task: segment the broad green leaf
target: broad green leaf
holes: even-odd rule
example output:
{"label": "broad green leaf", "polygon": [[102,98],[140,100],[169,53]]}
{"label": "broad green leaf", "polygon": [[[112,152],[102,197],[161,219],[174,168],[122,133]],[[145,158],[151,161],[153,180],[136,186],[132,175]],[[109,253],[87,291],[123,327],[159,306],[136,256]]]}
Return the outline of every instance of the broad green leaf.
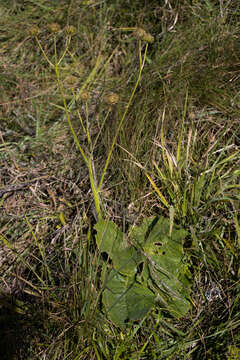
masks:
{"label": "broad green leaf", "polygon": [[152,282],[151,288],[155,287],[157,292],[158,291],[164,307],[169,309],[174,316],[179,317],[184,314],[189,310],[190,304],[187,299],[190,295],[189,290],[190,283],[187,274],[189,275],[188,269],[182,260],[183,258],[183,241],[188,232],[173,225],[171,236],[169,236],[169,229],[170,223],[168,219],[162,217],[158,219],[145,219],[142,225],[137,228],[133,229],[132,233],[134,240],[140,244],[146,257]]}
{"label": "broad green leaf", "polygon": [[132,246],[124,249],[123,250],[114,252],[113,261],[114,268],[119,272],[124,275],[129,276],[134,275],[137,271],[137,266],[139,262],[143,261],[142,258],[141,254]]}
{"label": "broad green leaf", "polygon": [[129,232],[129,237],[134,246],[129,244],[126,237],[118,227],[111,221],[100,220],[95,226],[97,232],[96,239],[99,250],[108,254],[112,261],[112,268],[107,276],[111,264],[106,264],[104,271],[105,275],[102,281],[104,281],[103,302],[111,320],[117,325],[123,327],[128,320],[134,320],[141,319],[150,310],[154,303],[158,303],[162,309],[171,313],[171,315],[178,318],[186,314],[190,306],[188,299],[190,296],[190,273],[187,265],[183,261],[183,241],[187,234],[185,230],[171,224],[169,220],[162,217],[158,218],[150,218],[144,219],[142,225],[132,227]]}
{"label": "broad green leaf", "polygon": [[154,218],[150,217],[152,218],[145,218],[140,226],[135,226],[130,229],[130,235],[133,239],[136,244],[143,245],[146,239],[146,235],[148,232],[151,226],[154,222]]}
{"label": "broad green leaf", "polygon": [[97,245],[101,253],[102,252],[106,252],[112,260],[113,252],[121,251],[124,247],[124,235],[122,231],[118,228],[116,224],[110,221],[101,220],[100,219],[94,227],[94,228],[97,232],[96,239]]}
{"label": "broad green leaf", "polygon": [[124,235],[118,227],[114,223],[110,221],[100,220],[95,226],[97,233],[96,239],[98,247],[101,252],[106,252],[112,260],[114,268],[122,274],[130,276],[136,273],[137,269],[137,264],[142,261],[140,252],[139,254],[134,247],[129,245],[125,239]]}
{"label": "broad green leaf", "polygon": [[125,277],[116,271],[112,270],[109,275],[109,279],[106,283],[106,288],[103,293],[103,302],[106,310],[110,319],[117,325],[123,328],[125,327],[127,321],[132,321],[140,319],[144,317],[154,304],[155,299],[155,295],[147,288],[136,282],[134,277]]}

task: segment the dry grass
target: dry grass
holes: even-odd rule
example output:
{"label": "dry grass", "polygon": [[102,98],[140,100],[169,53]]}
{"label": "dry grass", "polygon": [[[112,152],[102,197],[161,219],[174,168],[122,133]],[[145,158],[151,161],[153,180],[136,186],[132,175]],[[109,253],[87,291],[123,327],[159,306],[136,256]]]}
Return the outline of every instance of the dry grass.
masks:
{"label": "dry grass", "polygon": [[[169,0],[160,5],[158,0],[147,3],[125,1],[121,3],[89,1],[56,2],[39,1],[37,5],[28,1],[19,2],[10,0],[0,7],[1,20],[0,81],[0,248],[0,322],[3,326],[4,340],[0,345],[5,349],[8,339],[19,359],[209,359],[233,359],[239,348],[239,232],[239,133],[239,2]],[[155,37],[154,43],[149,45],[147,59],[140,84],[119,135],[101,193],[105,214],[126,230],[130,224],[139,223],[147,216],[159,214],[169,217],[169,210],[161,201],[137,163],[142,166],[175,211],[174,220],[189,231],[184,255],[193,275],[191,312],[181,321],[162,317],[157,307],[149,316],[138,323],[130,324],[124,334],[106,319],[101,305],[101,272],[105,260],[99,256],[95,244],[93,226],[96,222],[92,194],[87,170],[73,140],[64,115],[54,73],[49,67],[28,30],[35,24],[40,27],[39,40],[50,59],[54,54],[54,45],[48,24],[58,23],[61,29],[57,34],[57,48],[61,52],[66,42],[65,31],[67,24],[74,25],[77,30],[60,70],[67,102],[72,101],[72,87],[79,88],[90,74],[100,53],[105,63],[95,80],[89,83],[89,116],[92,136],[96,137],[109,108],[105,100],[108,92],[117,92],[121,101],[112,107],[95,151],[96,174],[100,174],[116,130],[137,78],[138,50],[133,34],[123,28],[143,27]],[[87,136],[81,130],[77,111],[86,116],[85,103],[80,101],[71,110],[72,123],[83,148],[87,150]],[[25,342],[20,342],[18,332],[25,333]],[[186,92],[188,99],[183,121]]]}

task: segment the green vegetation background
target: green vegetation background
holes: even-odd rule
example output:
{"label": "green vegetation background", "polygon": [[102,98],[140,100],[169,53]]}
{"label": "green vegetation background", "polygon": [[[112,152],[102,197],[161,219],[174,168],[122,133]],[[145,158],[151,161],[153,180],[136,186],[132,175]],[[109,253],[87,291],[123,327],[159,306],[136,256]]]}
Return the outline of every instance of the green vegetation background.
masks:
{"label": "green vegetation background", "polygon": [[[238,359],[240,350],[239,265],[240,242],[239,207],[240,126],[239,61],[240,5],[238,0],[226,1],[219,0],[105,1],[51,1],[9,0],[1,3],[0,8],[0,276],[0,322],[1,328],[0,359]],[[87,170],[70,132],[54,72],[46,61],[34,36],[34,32],[48,57],[54,59],[54,35],[58,53],[62,55],[67,41],[66,28],[71,24],[76,30],[59,70],[66,100],[69,104],[73,98],[73,91],[78,92],[101,56],[102,65],[94,78],[87,83],[87,98],[79,98],[71,109],[71,121],[81,144],[87,152],[88,136],[82,131],[78,111],[83,119],[88,119],[92,138],[100,135],[93,152],[96,177],[102,171],[120,120],[128,102],[139,73],[139,41],[136,37],[136,28],[142,28],[155,39],[149,45],[142,77],[117,139],[101,192],[102,207],[106,218],[113,220],[125,233],[133,224],[140,224],[148,216],[157,215],[169,218],[188,231],[189,235],[184,244],[184,257],[190,268],[193,280],[191,310],[183,319],[177,320],[163,315],[157,306],[141,321],[129,323],[124,331],[115,326],[105,315],[101,297],[103,286],[100,278],[107,260],[97,251],[93,227],[97,221]]]}

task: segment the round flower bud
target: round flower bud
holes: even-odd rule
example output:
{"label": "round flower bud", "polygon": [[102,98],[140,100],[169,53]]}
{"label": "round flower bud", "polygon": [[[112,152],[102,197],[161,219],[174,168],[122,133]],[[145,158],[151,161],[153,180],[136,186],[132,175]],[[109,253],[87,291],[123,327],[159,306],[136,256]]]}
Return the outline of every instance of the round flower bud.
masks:
{"label": "round flower bud", "polygon": [[140,40],[141,40],[151,43],[154,41],[154,37],[151,34],[146,32],[145,30],[141,28],[137,28],[134,33],[136,37]]}
{"label": "round flower bud", "polygon": [[71,36],[75,34],[76,32],[76,28],[74,26],[70,25],[68,25],[65,29],[66,34]]}
{"label": "round flower bud", "polygon": [[90,95],[89,91],[85,90],[83,90],[80,95],[80,99],[85,102],[86,102],[90,99]]}
{"label": "round flower bud", "polygon": [[150,33],[146,33],[145,38],[143,40],[149,43],[153,43],[154,42],[154,38]]}
{"label": "round flower bud", "polygon": [[59,24],[55,23],[50,24],[48,25],[48,29],[52,34],[53,32],[53,34],[58,32],[60,31],[60,27]]}
{"label": "round flower bud", "polygon": [[64,81],[67,85],[74,86],[76,83],[77,85],[78,79],[76,76],[70,75],[68,76],[64,79]]}
{"label": "round flower bud", "polygon": [[111,92],[105,96],[105,102],[109,105],[111,106],[117,104],[119,101],[119,95],[113,92]]}
{"label": "round flower bud", "polygon": [[29,32],[30,36],[34,36],[35,37],[39,34],[40,30],[40,29],[35,25],[33,26],[29,29]]}
{"label": "round flower bud", "polygon": [[71,70],[72,72],[77,74],[80,78],[81,77],[86,73],[86,69],[84,65],[82,63],[78,62],[75,63],[71,65]]}

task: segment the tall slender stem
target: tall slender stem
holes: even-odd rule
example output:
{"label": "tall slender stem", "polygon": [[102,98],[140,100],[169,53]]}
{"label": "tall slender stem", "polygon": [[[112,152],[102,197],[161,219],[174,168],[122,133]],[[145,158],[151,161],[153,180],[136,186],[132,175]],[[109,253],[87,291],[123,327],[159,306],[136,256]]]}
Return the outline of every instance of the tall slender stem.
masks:
{"label": "tall slender stem", "polygon": [[139,56],[140,68],[138,78],[135,84],[134,88],[132,92],[125,110],[123,115],[121,119],[113,139],[107,158],[102,174],[97,190],[100,191],[104,178],[106,171],[108,167],[113,150],[116,143],[117,138],[128,111],[131,104],[137,88],[141,79],[142,72],[146,58],[148,46],[148,44],[146,44],[144,55],[143,59],[142,60],[141,49],[141,41],[139,41]]}

